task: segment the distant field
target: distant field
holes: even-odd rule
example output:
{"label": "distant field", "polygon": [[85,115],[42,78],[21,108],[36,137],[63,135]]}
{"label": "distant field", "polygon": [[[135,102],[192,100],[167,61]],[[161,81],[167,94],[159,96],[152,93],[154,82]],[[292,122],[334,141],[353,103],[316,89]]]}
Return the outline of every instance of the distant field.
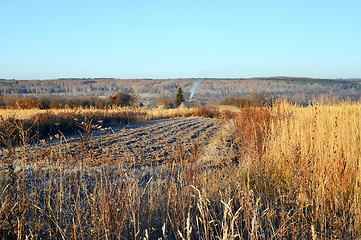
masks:
{"label": "distant field", "polygon": [[[0,235],[4,238],[18,237],[40,239],[52,238],[71,239],[296,239],[359,239],[361,235],[361,173],[360,169],[361,153],[361,104],[348,102],[330,105],[317,103],[304,107],[281,101],[270,107],[217,108],[207,107],[196,108],[139,110],[135,109],[91,110],[84,109],[43,112],[36,119],[33,111],[29,118],[1,120],[0,137],[3,147],[0,152],[1,166],[0,189]],[[30,143],[25,123],[31,120],[44,121],[44,126],[54,126],[51,137]],[[55,130],[70,123],[78,129],[67,135]],[[107,121],[113,124],[111,128],[99,126]]]}
{"label": "distant field", "polygon": [[[36,115],[38,114],[42,114],[49,113],[54,115],[65,114],[73,114],[77,113],[80,114],[84,114],[94,112],[100,112],[107,113],[120,112],[129,110],[131,109],[123,108],[109,109],[105,110],[93,109],[78,108],[74,109],[52,109],[46,110],[42,109],[38,109],[32,108],[34,109],[0,109],[0,116],[1,116],[5,119],[10,118],[21,119],[25,120],[26,119],[30,119]],[[146,111],[141,111],[144,112]]]}
{"label": "distant field", "polygon": [[[42,109],[0,109],[0,116],[5,119],[11,118],[20,119],[29,119],[33,117],[38,114],[43,114],[48,113],[56,115],[63,114],[77,114],[97,112],[100,113],[117,113],[121,112],[134,111],[139,113],[143,113],[147,115],[149,119],[167,118],[179,116],[189,116],[195,113],[197,108],[176,108],[170,109],[154,108],[150,109],[136,108],[131,108],[127,107],[123,108],[119,107],[116,107],[111,109],[96,109],[82,108],[68,109],[70,108],[62,109],[50,109],[46,110]],[[239,108],[232,106],[216,106],[220,111],[228,111],[235,112],[239,111]]]}

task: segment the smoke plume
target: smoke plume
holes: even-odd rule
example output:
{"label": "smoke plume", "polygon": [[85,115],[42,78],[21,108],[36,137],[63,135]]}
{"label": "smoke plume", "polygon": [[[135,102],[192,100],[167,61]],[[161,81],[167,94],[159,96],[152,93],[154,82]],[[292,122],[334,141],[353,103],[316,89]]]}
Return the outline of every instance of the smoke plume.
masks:
{"label": "smoke plume", "polygon": [[198,86],[202,83],[200,81],[198,82],[193,82],[193,88],[191,89],[190,100],[192,99],[196,91]]}

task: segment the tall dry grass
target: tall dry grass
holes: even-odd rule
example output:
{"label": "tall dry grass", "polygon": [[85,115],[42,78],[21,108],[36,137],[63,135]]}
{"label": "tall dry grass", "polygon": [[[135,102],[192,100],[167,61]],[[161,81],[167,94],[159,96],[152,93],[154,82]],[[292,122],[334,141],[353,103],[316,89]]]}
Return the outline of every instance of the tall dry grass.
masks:
{"label": "tall dry grass", "polygon": [[264,156],[261,158],[260,167],[264,177],[272,182],[281,192],[287,192],[288,197],[293,200],[302,218],[318,233],[320,237],[350,239],[360,237],[361,221],[360,209],[361,211],[360,198],[361,194],[360,181],[361,174],[359,167],[361,155],[361,122],[360,118],[361,110],[361,104],[342,103],[334,106],[319,104],[303,108],[283,103],[272,109],[272,115],[276,116],[279,120],[271,122]]}
{"label": "tall dry grass", "polygon": [[[242,237],[247,239],[251,238],[272,239],[276,238],[297,239],[303,238],[322,239],[356,239],[360,237],[361,221],[360,216],[360,172],[359,168],[361,140],[360,134],[361,126],[361,104],[344,102],[337,105],[317,104],[306,107],[302,107],[282,102],[272,107],[250,107],[241,109],[237,117],[230,122],[214,145],[208,150],[210,154],[207,158],[216,168],[229,173],[226,177],[218,177],[207,190],[215,186],[219,190],[219,183],[225,180],[229,186],[233,186],[236,190],[232,191],[239,196],[232,199],[234,204],[241,207],[240,218],[245,225],[239,228],[243,233]],[[248,201],[249,211],[239,200],[245,198],[247,192],[252,196]],[[238,211],[237,206],[233,211]]]}

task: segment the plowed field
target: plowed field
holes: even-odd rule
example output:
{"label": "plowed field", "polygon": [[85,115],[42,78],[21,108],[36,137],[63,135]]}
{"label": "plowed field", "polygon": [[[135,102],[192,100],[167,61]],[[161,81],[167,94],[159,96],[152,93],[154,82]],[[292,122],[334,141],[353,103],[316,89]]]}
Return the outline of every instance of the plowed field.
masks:
{"label": "plowed field", "polygon": [[103,159],[114,161],[120,160],[128,163],[132,166],[152,163],[161,163],[165,161],[171,161],[186,156],[198,154],[209,142],[212,137],[220,126],[219,122],[215,120],[203,118],[177,118],[173,119],[168,119],[154,120],[143,123],[132,124],[125,126],[101,131],[97,130],[92,133],[88,134],[89,141],[82,141],[79,136],[67,137],[63,137],[59,140],[47,142],[30,147],[27,156],[36,161],[49,159],[50,151],[58,156],[53,158],[60,159],[58,154],[66,156],[72,155],[78,158],[89,158],[90,155],[93,160],[94,164],[101,164]]}

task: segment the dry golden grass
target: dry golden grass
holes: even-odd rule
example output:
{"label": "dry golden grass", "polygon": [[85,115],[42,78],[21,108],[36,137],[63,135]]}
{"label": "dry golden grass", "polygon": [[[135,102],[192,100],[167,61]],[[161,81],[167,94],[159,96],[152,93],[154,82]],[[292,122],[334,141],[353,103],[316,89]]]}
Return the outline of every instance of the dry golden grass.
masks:
{"label": "dry golden grass", "polygon": [[[258,200],[257,212],[264,212],[257,218],[258,230],[258,238],[267,239],[278,238],[351,239],[359,238],[361,234],[361,204],[360,200],[361,192],[360,184],[361,173],[359,168],[361,156],[361,104],[344,102],[338,105],[315,104],[307,107],[301,107],[283,102],[271,108],[243,108],[237,117],[227,124],[215,143],[208,150],[208,155],[202,157],[203,160],[220,166],[225,165],[229,172],[229,176],[225,178],[229,185],[239,184],[254,193],[254,199]],[[213,185],[219,184],[219,179]]]}
{"label": "dry golden grass", "polygon": [[181,108],[169,109],[153,108],[155,109],[150,109],[146,110],[147,114],[153,119],[168,118],[181,117],[185,117],[193,115],[194,111],[194,108]]}
{"label": "dry golden grass", "polygon": [[[274,179],[278,187],[289,192],[310,215],[312,225],[321,233],[327,236],[332,232],[336,238],[343,236],[353,237],[360,235],[361,223],[360,205],[361,195],[361,173],[359,168],[361,156],[361,104],[344,103],[334,106],[319,104],[303,108],[283,103],[272,109],[272,113],[279,119],[271,124],[267,141],[265,153],[261,160],[262,167],[267,174],[267,178]],[[351,228],[354,235],[342,235],[347,233]]]}
{"label": "dry golden grass", "polygon": [[5,119],[11,118],[24,119],[28,119],[39,113],[44,113],[48,110],[32,109],[0,109],[0,116],[1,116]]}
{"label": "dry golden grass", "polygon": [[146,110],[116,107],[118,108],[103,109],[87,108],[79,108],[51,109],[47,110],[41,109],[35,109],[37,108],[31,109],[0,109],[0,116],[1,116],[5,119],[12,118],[21,119],[26,120],[24,119],[29,119],[33,117],[38,114],[51,113],[49,114],[57,115],[67,113],[71,114],[74,113],[78,113],[78,114],[95,112],[106,113],[122,112],[131,111],[137,110],[139,112],[146,113]]}
{"label": "dry golden grass", "polygon": [[52,109],[48,110],[38,109],[0,109],[0,115],[5,119],[11,118],[22,119],[29,119],[38,114],[46,113],[50,113],[56,115],[63,113],[79,113],[100,112],[104,112],[108,113],[130,111],[137,111],[140,113],[144,113],[150,116],[148,117],[152,119],[168,118],[180,116],[188,116],[193,114],[195,108],[186,108],[164,109],[157,108],[149,109],[136,108],[122,107],[124,108],[118,107],[107,109],[81,108],[67,109]]}

